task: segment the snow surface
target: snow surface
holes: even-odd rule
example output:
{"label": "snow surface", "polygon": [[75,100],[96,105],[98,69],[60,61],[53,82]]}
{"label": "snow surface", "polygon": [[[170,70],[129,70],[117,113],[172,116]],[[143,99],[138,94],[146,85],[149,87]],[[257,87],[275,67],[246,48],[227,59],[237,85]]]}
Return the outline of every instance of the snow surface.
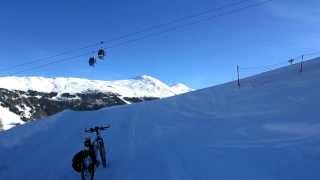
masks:
{"label": "snow surface", "polygon": [[41,179],[64,180],[78,180],[81,176],[72,170],[71,161],[73,154],[82,149],[82,142],[86,134],[82,131],[88,127],[96,125],[111,124],[112,128],[103,134],[108,149],[107,155],[109,165],[107,169],[98,169],[95,179],[122,180],[190,180],[224,180],[300,180],[304,179],[313,180],[320,179],[320,110],[320,60],[304,62],[304,73],[298,73],[298,65],[294,65],[258,75],[242,80],[240,90],[233,82],[165,99],[124,106],[108,108],[92,112],[77,112],[67,111],[44,120],[13,128],[0,134],[0,179],[12,180],[21,179],[28,180]]}
{"label": "snow surface", "polygon": [[193,91],[193,89],[189,87],[184,84],[180,83],[177,84],[173,85],[175,86],[171,86],[171,89],[178,94],[181,94],[186,93],[192,91]]}
{"label": "snow surface", "polygon": [[[15,107],[21,112],[22,112],[24,117],[27,118],[31,118],[32,114],[31,111],[32,111],[31,107],[30,107],[25,104],[21,104],[16,106]],[[1,114],[0,116],[1,118]]]}
{"label": "snow surface", "polygon": [[7,130],[15,126],[17,125],[15,124],[24,124],[24,121],[21,120],[20,116],[19,116],[12,112],[7,108],[0,106],[0,129]]}
{"label": "snow surface", "polygon": [[64,78],[60,77],[56,78],[32,77],[17,77],[13,76],[7,77],[0,77],[0,88],[3,88],[13,90],[20,90],[25,91],[32,90],[40,92],[44,92],[51,93],[49,92],[68,93],[79,93],[90,90],[98,90],[102,92],[111,92],[119,94],[125,97],[160,97],[160,98],[172,96],[178,94],[185,93],[189,88],[182,84],[180,89],[175,87],[172,88],[167,85],[159,80],[150,76],[144,75],[133,79],[125,80],[108,81],[96,80],[92,80],[76,78]]}

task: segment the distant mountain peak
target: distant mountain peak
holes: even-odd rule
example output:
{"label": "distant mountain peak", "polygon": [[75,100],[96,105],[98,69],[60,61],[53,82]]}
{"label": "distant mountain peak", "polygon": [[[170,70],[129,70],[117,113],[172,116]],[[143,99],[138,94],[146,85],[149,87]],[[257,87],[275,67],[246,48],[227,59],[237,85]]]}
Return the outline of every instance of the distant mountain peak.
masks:
{"label": "distant mountain peak", "polygon": [[172,86],[171,87],[172,90],[178,94],[189,92],[194,90],[193,89],[184,84],[180,83],[178,83]]}
{"label": "distant mountain peak", "polygon": [[138,76],[134,79],[139,80],[145,82],[152,83],[156,86],[167,86],[167,88],[171,89],[172,92],[177,95],[178,94],[180,94],[188,92],[193,91],[193,89],[184,84],[180,83],[177,83],[172,86],[169,86],[161,81],[160,80],[148,75],[140,75],[142,76]]}
{"label": "distant mountain peak", "polygon": [[154,77],[147,75],[140,75],[142,76],[138,76],[135,78],[133,79],[145,82],[149,82],[150,84],[150,82],[156,84],[154,85],[159,84],[166,85],[165,83],[158,79]]}
{"label": "distant mountain peak", "polygon": [[141,76],[136,76],[136,78],[134,79],[141,80],[159,80],[149,75],[139,75]]}

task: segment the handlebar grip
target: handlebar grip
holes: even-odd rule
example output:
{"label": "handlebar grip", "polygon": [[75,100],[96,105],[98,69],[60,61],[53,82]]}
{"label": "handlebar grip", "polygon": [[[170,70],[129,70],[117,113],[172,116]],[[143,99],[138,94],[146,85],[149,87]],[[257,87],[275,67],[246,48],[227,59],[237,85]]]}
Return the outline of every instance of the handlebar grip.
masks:
{"label": "handlebar grip", "polygon": [[85,132],[89,133],[94,132],[94,129],[92,128],[88,129],[85,129]]}

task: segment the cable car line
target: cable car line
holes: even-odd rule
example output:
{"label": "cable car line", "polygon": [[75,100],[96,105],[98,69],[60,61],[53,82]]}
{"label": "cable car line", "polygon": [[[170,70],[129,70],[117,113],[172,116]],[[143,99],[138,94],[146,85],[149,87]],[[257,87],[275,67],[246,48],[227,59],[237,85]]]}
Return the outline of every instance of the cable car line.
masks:
{"label": "cable car line", "polygon": [[85,46],[82,47],[69,50],[53,55],[40,58],[37,58],[27,62],[19,64],[17,64],[7,68],[0,69],[3,73],[4,70],[5,72],[11,70],[28,65],[35,64],[44,60],[52,59],[55,58],[76,52],[81,50],[99,46],[101,42],[108,43],[114,42],[117,41],[128,38],[129,37],[144,33],[150,31],[166,26],[174,24],[183,21],[205,15],[211,13],[215,11],[219,11],[248,2],[253,0],[243,0],[235,2],[231,3],[215,8],[208,9],[202,12],[196,13],[172,20],[166,23],[163,23],[151,26],[131,33],[126,34],[113,38],[99,42],[100,43],[95,43]]}
{"label": "cable car line", "polygon": [[[190,22],[185,24],[183,24],[171,27],[159,32],[147,34],[147,35],[135,39],[131,39],[120,43],[105,47],[104,50],[113,48],[125,45],[131,43],[139,41],[150,37],[157,36],[161,35],[162,34],[180,29],[184,27],[200,23],[201,22],[206,21],[220,17],[221,17],[233,14],[251,8],[263,5],[274,0],[263,0],[265,1],[261,1],[243,7],[230,10],[222,13],[216,14],[213,16],[206,17],[199,20]],[[74,57],[65,58],[60,60],[53,61],[42,65],[16,72],[20,74],[21,73],[29,71],[36,69],[38,69],[54,64],[60,63],[66,61],[71,61],[75,59],[76,58],[91,54],[93,52],[91,51],[84,54],[78,55]]]}
{"label": "cable car line", "polygon": [[61,63],[63,62],[76,60],[81,57],[87,56],[91,54],[96,53],[96,51],[91,51],[89,52],[88,52],[78,55],[65,58],[49,62],[49,63],[44,64],[36,66],[30,68],[24,69],[20,71],[17,71],[13,73],[9,74],[9,76],[11,76],[34,70],[40,69],[54,64]]}
{"label": "cable car line", "polygon": [[253,1],[251,0],[242,0],[236,2],[224,5],[220,7],[208,9],[205,11],[197,13],[191,15],[183,16],[183,17],[172,20],[165,23],[162,23],[145,28],[131,33],[125,34],[121,36],[114,38],[106,40],[103,41],[105,42],[112,42],[124,39],[129,37],[132,36],[154,30],[155,29],[161,28],[161,27],[170,25],[183,21],[205,15],[211,13],[215,11],[220,11],[230,7],[240,5],[246,2]]}
{"label": "cable car line", "polygon": [[180,29],[184,27],[200,23],[204,21],[206,21],[220,17],[233,14],[244,10],[249,8],[259,6],[268,2],[272,1],[274,0],[266,0],[264,1],[260,1],[260,3],[257,3],[253,4],[240,8],[231,10],[227,12],[221,13],[216,15],[201,19],[197,21],[190,22],[186,24],[183,24],[171,27],[159,32],[153,33],[148,34],[139,38],[133,39],[128,40],[111,46],[105,48],[108,49],[109,49],[124,45],[145,39],[150,37],[157,36],[162,34]]}
{"label": "cable car line", "polygon": [[70,54],[77,51],[90,48],[91,47],[95,47],[101,44],[102,43],[96,43],[94,44],[88,45],[78,48],[64,51],[60,53],[53,55],[40,58],[34,59],[30,61],[23,63],[14,65],[8,68],[6,68],[0,69],[1,72],[6,71],[4,72],[11,70],[28,65],[34,64],[40,62],[44,60],[56,58],[65,55]]}

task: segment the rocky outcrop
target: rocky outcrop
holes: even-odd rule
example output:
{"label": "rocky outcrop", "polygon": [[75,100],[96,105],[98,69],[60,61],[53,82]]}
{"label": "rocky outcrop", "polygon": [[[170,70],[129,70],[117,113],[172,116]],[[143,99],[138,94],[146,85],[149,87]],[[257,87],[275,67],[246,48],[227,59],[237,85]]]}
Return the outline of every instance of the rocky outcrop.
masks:
{"label": "rocky outcrop", "polygon": [[152,100],[159,99],[154,97],[122,97],[118,94],[112,93],[108,93],[96,91],[88,91],[74,94],[68,93],[59,94],[55,92],[49,93],[39,92],[30,90],[28,91],[11,90],[0,88],[0,106],[7,108],[12,112],[20,116],[22,120],[26,122],[35,120],[40,119],[44,117],[50,116],[65,110],[68,109],[76,111],[87,111],[100,109],[100,108],[126,104],[131,103],[135,103]]}

